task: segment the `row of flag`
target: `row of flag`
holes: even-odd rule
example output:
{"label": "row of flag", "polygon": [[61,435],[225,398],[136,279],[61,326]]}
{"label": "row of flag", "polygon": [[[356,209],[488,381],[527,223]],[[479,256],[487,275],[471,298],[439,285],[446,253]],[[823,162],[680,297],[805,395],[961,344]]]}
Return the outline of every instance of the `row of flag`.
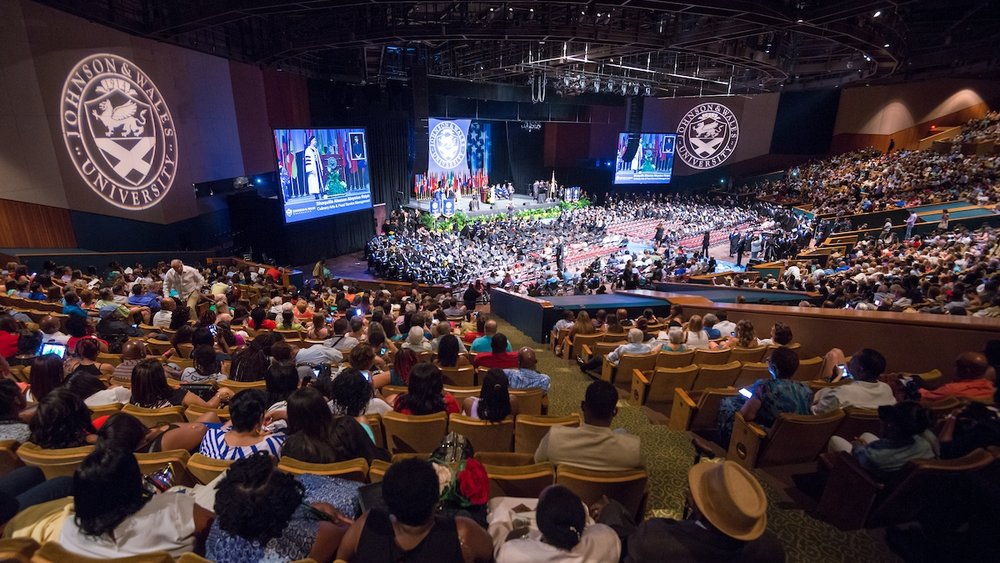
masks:
{"label": "row of flag", "polygon": [[441,173],[431,172],[427,174],[416,174],[414,178],[414,194],[417,199],[425,199],[433,197],[435,193],[441,190],[447,191],[451,189],[463,195],[470,195],[476,193],[479,189],[488,185],[489,180],[487,171],[481,169],[471,173],[459,173],[451,172]]}

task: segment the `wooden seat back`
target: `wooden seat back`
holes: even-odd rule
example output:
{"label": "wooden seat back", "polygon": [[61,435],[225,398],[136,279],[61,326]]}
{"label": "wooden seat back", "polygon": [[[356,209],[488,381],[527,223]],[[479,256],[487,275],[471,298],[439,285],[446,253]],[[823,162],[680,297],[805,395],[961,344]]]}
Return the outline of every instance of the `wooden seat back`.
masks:
{"label": "wooden seat back", "polygon": [[503,452],[512,451],[513,447],[514,427],[514,418],[510,416],[499,422],[489,422],[458,414],[450,414],[448,423],[450,431],[463,435],[468,439],[476,452],[485,451],[496,451]]}
{"label": "wooden seat back", "polygon": [[811,381],[819,378],[823,364],[823,357],[817,356],[812,358],[801,359],[798,368],[791,379],[798,381]]}
{"label": "wooden seat back", "polygon": [[770,377],[768,365],[766,362],[747,362],[742,363],[740,371],[732,386],[738,389],[748,387],[760,379],[766,379]]}
{"label": "wooden seat back", "polygon": [[694,351],[694,356],[692,363],[702,366],[709,365],[719,365],[724,364],[729,361],[729,357],[731,353],[730,349],[725,349],[716,350],[698,349]]}
{"label": "wooden seat back", "polygon": [[368,480],[369,465],[364,458],[357,458],[334,463],[311,463],[298,460],[284,455],[279,461],[278,469],[294,475],[310,474],[314,475],[333,476],[364,483]]}
{"label": "wooden seat back", "polygon": [[447,367],[441,368],[442,377],[446,385],[462,387],[471,387],[476,385],[476,371],[474,367],[469,366],[463,367]]}
{"label": "wooden seat back", "polygon": [[529,388],[527,389],[510,390],[509,393],[512,398],[516,398],[518,407],[518,414],[537,415],[546,414],[548,398],[544,390],[540,388]]}
{"label": "wooden seat back", "polygon": [[655,367],[656,369],[663,368],[675,368],[688,366],[692,364],[695,356],[695,349],[683,352],[679,352],[661,351],[657,356]]}
{"label": "wooden seat back", "polygon": [[606,495],[610,499],[614,499],[623,505],[627,511],[640,520],[645,510],[646,489],[649,476],[645,468],[623,471],[594,471],[561,464],[556,467],[556,484],[564,486],[574,492],[583,502],[589,506]]}
{"label": "wooden seat back", "polygon": [[745,348],[737,347],[732,349],[729,357],[729,361],[751,362],[760,362],[763,358],[769,347],[762,345],[757,347]]}
{"label": "wooden seat back", "polygon": [[448,421],[446,413],[442,412],[428,415],[407,415],[394,412],[388,412],[382,415],[382,423],[384,428],[387,448],[390,453],[428,453],[437,448],[446,433]]}
{"label": "wooden seat back", "polygon": [[135,417],[145,424],[149,428],[166,424],[186,422],[186,418],[184,415],[185,408],[181,406],[174,406],[154,409],[141,407],[131,404],[123,405],[121,412],[129,414]]}
{"label": "wooden seat back", "polygon": [[646,374],[638,375],[633,373],[633,380],[631,400],[633,404],[638,405],[669,404],[673,402],[676,388],[680,388],[686,390],[690,389],[696,378],[700,368],[696,365],[689,365],[684,367],[670,368],[657,368],[649,374],[647,381],[642,381]]}
{"label": "wooden seat back", "polygon": [[70,448],[50,449],[43,449],[32,443],[26,442],[16,449],[16,454],[25,465],[33,466],[41,469],[47,480],[62,476],[72,476],[84,459],[88,455],[95,449],[91,445]]}
{"label": "wooden seat back", "polygon": [[550,463],[538,463],[529,465],[514,466],[504,465],[484,465],[489,478],[490,488],[490,498],[502,496],[537,498],[541,491],[555,482],[555,467]]}
{"label": "wooden seat back", "polygon": [[220,460],[212,458],[197,453],[192,455],[188,461],[187,466],[188,471],[202,484],[207,484],[224,472],[234,462],[230,460]]}
{"label": "wooden seat back", "polygon": [[690,388],[695,391],[707,388],[720,388],[732,386],[740,372],[741,364],[735,361],[719,365],[701,365],[696,378]]}

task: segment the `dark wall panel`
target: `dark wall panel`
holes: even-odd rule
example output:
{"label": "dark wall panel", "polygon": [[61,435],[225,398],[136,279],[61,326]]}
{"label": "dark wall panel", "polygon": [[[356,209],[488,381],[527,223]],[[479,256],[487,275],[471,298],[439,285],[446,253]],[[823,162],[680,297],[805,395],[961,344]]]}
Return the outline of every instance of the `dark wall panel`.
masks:
{"label": "dark wall panel", "polygon": [[829,151],[838,109],[840,89],[798,92],[785,92],[780,96],[771,145],[771,152],[781,154],[823,154]]}

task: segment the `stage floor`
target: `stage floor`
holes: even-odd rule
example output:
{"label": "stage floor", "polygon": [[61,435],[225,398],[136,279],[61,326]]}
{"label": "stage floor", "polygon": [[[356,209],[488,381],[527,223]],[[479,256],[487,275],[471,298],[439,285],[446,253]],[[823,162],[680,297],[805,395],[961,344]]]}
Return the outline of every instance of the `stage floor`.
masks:
{"label": "stage floor", "polygon": [[[479,210],[469,211],[469,205],[473,198],[468,195],[460,197],[456,200],[455,211],[461,211],[469,216],[477,216],[503,214],[507,212],[509,207],[513,212],[525,210],[546,209],[558,207],[558,202],[538,203],[527,195],[515,194],[513,200],[499,200],[491,205],[481,203]],[[425,212],[430,212],[431,199],[418,200],[412,199],[404,207],[411,209],[415,209]]]}

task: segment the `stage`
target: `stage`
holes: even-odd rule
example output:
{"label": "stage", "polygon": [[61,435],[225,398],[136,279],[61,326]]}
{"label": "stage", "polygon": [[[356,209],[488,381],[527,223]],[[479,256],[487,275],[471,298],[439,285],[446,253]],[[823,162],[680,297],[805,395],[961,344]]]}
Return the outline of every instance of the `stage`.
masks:
{"label": "stage", "polygon": [[[525,210],[548,209],[558,207],[559,201],[539,203],[527,195],[515,194],[512,200],[498,200],[493,205],[481,203],[479,210],[469,211],[469,205],[474,196],[469,195],[461,196],[456,200],[455,211],[460,211],[469,216],[477,216],[503,214],[510,210],[514,212]],[[411,198],[404,207],[430,213],[431,199],[416,200]]]}

